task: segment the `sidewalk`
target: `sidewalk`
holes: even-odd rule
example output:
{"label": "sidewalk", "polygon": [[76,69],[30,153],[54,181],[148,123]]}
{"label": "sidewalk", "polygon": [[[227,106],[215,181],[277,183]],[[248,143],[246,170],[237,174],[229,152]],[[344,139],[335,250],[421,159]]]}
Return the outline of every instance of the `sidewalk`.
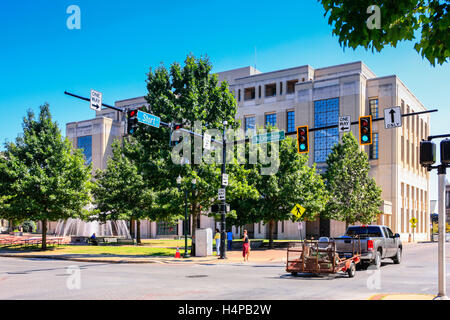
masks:
{"label": "sidewalk", "polygon": [[434,295],[424,294],[418,294],[404,293],[402,294],[398,293],[396,294],[377,294],[372,296],[367,300],[432,300],[436,297]]}
{"label": "sidewalk", "polygon": [[[149,256],[108,255],[110,256],[91,254],[69,254],[50,252],[44,252],[38,251],[13,253],[9,252],[2,252],[0,249],[0,257],[23,258],[40,258],[47,259],[66,260],[84,262],[120,263],[159,263],[163,264],[172,263],[191,263],[195,264],[216,263],[234,263],[243,262],[242,251],[227,251],[227,259],[223,260],[220,259],[216,256],[203,257],[177,258],[171,257]],[[249,262],[270,263],[286,263],[286,249],[271,249],[269,250],[252,250],[250,254]]]}

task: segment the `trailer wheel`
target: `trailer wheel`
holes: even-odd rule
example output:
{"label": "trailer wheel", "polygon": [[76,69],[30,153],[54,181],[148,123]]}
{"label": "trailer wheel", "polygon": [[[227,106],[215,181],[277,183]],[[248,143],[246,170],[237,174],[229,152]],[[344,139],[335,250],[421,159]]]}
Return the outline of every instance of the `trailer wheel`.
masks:
{"label": "trailer wheel", "polygon": [[347,270],[347,271],[349,278],[353,278],[355,276],[356,272],[356,266],[354,262],[352,262],[350,266]]}
{"label": "trailer wheel", "polygon": [[299,274],[296,272],[291,272],[292,277],[293,276],[297,276]]}

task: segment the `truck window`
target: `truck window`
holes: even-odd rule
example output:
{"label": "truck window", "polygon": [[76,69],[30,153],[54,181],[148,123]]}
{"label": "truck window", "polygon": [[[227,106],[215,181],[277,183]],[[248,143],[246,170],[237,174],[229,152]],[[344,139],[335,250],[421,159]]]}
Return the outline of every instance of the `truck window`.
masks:
{"label": "truck window", "polygon": [[372,237],[383,237],[380,227],[370,226],[365,227],[361,226],[356,226],[354,227],[349,227],[347,231],[347,236],[353,236]]}
{"label": "truck window", "polygon": [[391,228],[386,227],[385,229],[387,236],[387,237],[392,238],[394,237],[393,232],[389,229]]}

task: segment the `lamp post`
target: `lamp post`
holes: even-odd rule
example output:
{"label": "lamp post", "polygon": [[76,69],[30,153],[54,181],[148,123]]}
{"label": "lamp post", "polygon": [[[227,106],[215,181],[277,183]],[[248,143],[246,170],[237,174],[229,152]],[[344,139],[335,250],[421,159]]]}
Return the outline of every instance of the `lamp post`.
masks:
{"label": "lamp post", "polygon": [[[187,217],[188,213],[187,202],[187,189],[185,189],[185,217],[183,225],[183,229],[185,240],[185,248],[183,257],[186,258],[190,257],[189,256],[189,254],[187,252],[188,245],[187,244]],[[176,180],[177,183],[180,189],[181,185],[182,179],[180,175],[179,175]]]}

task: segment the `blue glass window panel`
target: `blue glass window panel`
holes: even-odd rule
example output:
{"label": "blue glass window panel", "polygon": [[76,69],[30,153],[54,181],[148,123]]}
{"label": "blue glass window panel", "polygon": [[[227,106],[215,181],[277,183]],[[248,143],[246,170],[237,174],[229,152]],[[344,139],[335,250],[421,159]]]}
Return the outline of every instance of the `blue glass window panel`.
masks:
{"label": "blue glass window panel", "polygon": [[265,121],[266,126],[270,125],[272,126],[276,126],[276,114],[268,114],[264,117],[266,118]]}
{"label": "blue glass window panel", "polygon": [[81,137],[78,137],[77,142],[78,149],[82,149],[82,151],[85,157],[85,161],[86,165],[89,165],[92,161],[92,136],[85,136]]}
{"label": "blue glass window panel", "polygon": [[[331,98],[333,99],[322,100],[314,102],[314,111],[315,127],[322,127],[331,125],[335,125],[338,123],[339,113],[339,98]],[[315,155],[315,162],[325,162],[334,145],[339,142],[339,137],[338,128],[333,128],[315,132],[314,146],[315,150],[314,157]]]}
{"label": "blue glass window panel", "polygon": [[295,112],[293,111],[288,111],[287,116],[287,132],[295,132],[296,128],[295,127]]}

